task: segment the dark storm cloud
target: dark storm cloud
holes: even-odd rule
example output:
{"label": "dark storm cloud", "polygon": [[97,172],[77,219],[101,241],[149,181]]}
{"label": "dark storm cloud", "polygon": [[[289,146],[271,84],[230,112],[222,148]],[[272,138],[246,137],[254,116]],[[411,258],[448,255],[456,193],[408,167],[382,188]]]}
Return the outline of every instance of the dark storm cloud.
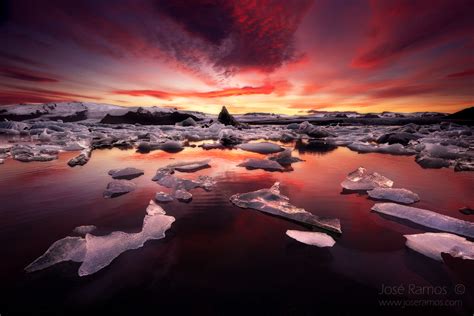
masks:
{"label": "dark storm cloud", "polygon": [[467,0],[455,0],[451,1],[439,0],[427,1],[399,0],[395,1],[387,0],[388,1],[373,2],[372,9],[372,26],[367,43],[362,47],[361,52],[354,60],[353,65],[359,67],[369,67],[376,66],[411,51],[434,44],[438,44],[464,36],[471,36],[474,29],[474,20],[472,16],[473,1]]}
{"label": "dark storm cloud", "polygon": [[112,2],[102,1],[37,1],[19,0],[11,3],[12,13],[8,22],[15,31],[28,29],[39,36],[48,36],[60,41],[72,42],[81,47],[99,54],[119,58],[128,56],[155,57],[174,60],[178,64],[193,70],[198,70],[206,65],[212,67],[220,73],[230,73],[237,70],[250,68],[267,72],[272,71],[285,63],[293,61],[300,56],[294,46],[294,35],[303,17],[310,7],[313,0],[298,0],[294,1],[278,0],[243,1],[216,0],[172,1],[163,0],[147,1],[127,1],[121,0]]}

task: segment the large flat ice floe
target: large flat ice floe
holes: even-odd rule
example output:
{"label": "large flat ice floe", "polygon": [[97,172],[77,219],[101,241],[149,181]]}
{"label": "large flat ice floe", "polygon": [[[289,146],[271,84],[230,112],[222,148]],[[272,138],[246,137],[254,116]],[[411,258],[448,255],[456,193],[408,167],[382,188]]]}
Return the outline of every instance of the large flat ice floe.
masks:
{"label": "large flat ice floe", "polygon": [[110,264],[114,259],[127,250],[131,250],[140,248],[149,240],[161,239],[165,237],[165,233],[171,226],[175,219],[174,217],[165,215],[161,208],[155,204],[151,203],[147,210],[149,215],[145,215],[141,231],[137,233],[128,233],[117,231],[104,236],[96,236],[88,233],[84,237],[66,237],[57,241],[51,245],[43,255],[38,258],[24,269],[28,272],[32,272],[44,269],[61,262],[67,261],[82,262],[78,272],[78,276],[84,276],[92,274],[102,269]]}
{"label": "large flat ice floe", "polygon": [[454,257],[470,260],[474,260],[474,243],[469,241],[462,237],[453,234],[445,233],[421,233],[423,234],[403,235],[407,239],[406,246],[417,252],[438,261],[444,261],[440,253],[446,253]]}
{"label": "large flat ice floe", "polygon": [[416,202],[420,200],[419,195],[409,190],[402,188],[375,188],[367,192],[370,198],[381,200],[386,200],[406,204],[411,204]]}
{"label": "large flat ice floe", "polygon": [[348,174],[347,178],[340,184],[344,189],[354,191],[363,191],[372,190],[379,187],[384,188],[389,188],[393,186],[393,181],[375,172],[369,173],[364,167],[359,167],[358,169]]}
{"label": "large flat ice floe", "polygon": [[443,231],[474,238],[474,223],[454,218],[428,210],[401,205],[393,203],[377,203],[372,208],[373,211],[413,222],[420,225]]}
{"label": "large flat ice floe", "polygon": [[331,247],[335,245],[335,240],[330,236],[324,233],[318,232],[303,231],[295,230],[287,230],[286,235],[302,243],[319,247]]}
{"label": "large flat ice floe", "polygon": [[288,197],[280,193],[280,185],[278,181],[269,189],[263,189],[252,192],[236,194],[230,197],[230,201],[234,204],[242,208],[250,208],[289,219],[297,222],[322,228],[333,232],[342,233],[339,219],[329,218],[321,218],[313,214],[308,212],[304,208],[299,208],[291,204]]}

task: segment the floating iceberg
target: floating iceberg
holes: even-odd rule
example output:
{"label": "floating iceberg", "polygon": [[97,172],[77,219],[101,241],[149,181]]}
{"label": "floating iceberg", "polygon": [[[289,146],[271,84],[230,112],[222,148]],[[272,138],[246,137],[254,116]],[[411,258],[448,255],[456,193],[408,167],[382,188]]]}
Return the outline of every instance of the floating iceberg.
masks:
{"label": "floating iceberg", "polygon": [[73,232],[80,235],[85,236],[85,235],[94,231],[98,228],[97,227],[93,225],[82,225],[84,226],[79,226],[75,228],[74,228]]}
{"label": "floating iceberg", "polygon": [[156,201],[161,202],[168,202],[173,201],[173,197],[166,193],[161,191],[157,193],[156,192],[155,199]]}
{"label": "floating iceberg", "polygon": [[283,148],[276,144],[268,142],[260,142],[256,143],[245,143],[238,146],[238,148],[239,148],[246,151],[254,152],[262,154],[270,154],[279,152],[284,150]]}
{"label": "floating iceberg", "polygon": [[82,262],[78,272],[78,276],[84,276],[92,274],[107,266],[117,257],[122,253],[128,250],[136,249],[142,247],[146,241],[156,239],[161,239],[165,237],[165,233],[171,226],[175,219],[174,217],[161,214],[156,215],[146,215],[144,218],[142,229],[139,233],[127,233],[118,231],[104,236],[95,236],[91,234],[86,234],[85,238],[79,237],[66,237],[53,243],[45,253],[25,268],[26,272],[31,272],[41,270],[61,262],[66,261]]}
{"label": "floating iceberg", "polygon": [[104,198],[113,198],[130,192],[134,190],[135,190],[136,184],[128,180],[115,180],[109,183],[108,183],[107,187],[103,194]]}
{"label": "floating iceberg", "polygon": [[250,158],[239,164],[238,166],[243,167],[245,167],[249,169],[261,169],[269,171],[283,171],[284,169],[285,168],[276,161],[266,159],[262,159]]}
{"label": "floating iceberg", "polygon": [[372,190],[368,191],[368,195],[373,199],[386,200],[407,204],[411,204],[416,202],[420,200],[418,194],[406,189],[402,188],[381,188],[379,187]]}
{"label": "floating iceberg", "polygon": [[355,191],[364,191],[371,190],[375,188],[380,187],[387,188],[392,187],[393,181],[375,172],[370,174],[369,174],[365,168],[359,167],[358,169],[348,174],[347,178],[340,185],[345,189]]}
{"label": "floating iceberg", "polygon": [[462,237],[453,234],[445,233],[421,233],[423,234],[403,235],[407,240],[405,245],[413,250],[433,259],[440,261],[443,261],[441,253],[446,253],[454,257],[458,257],[469,260],[474,260],[474,243],[469,241]]}
{"label": "floating iceberg", "polygon": [[320,247],[331,247],[335,244],[335,240],[330,236],[324,233],[318,232],[301,231],[295,230],[287,230],[286,235],[300,242],[308,245],[312,245]]}
{"label": "floating iceberg", "polygon": [[131,167],[126,167],[128,168],[120,169],[113,169],[108,172],[108,174],[112,176],[112,178],[117,179],[125,179],[130,180],[140,176],[144,174],[143,170]]}
{"label": "floating iceberg", "polygon": [[384,214],[403,219],[408,220],[417,224],[439,230],[474,238],[474,223],[458,219],[423,209],[406,206],[393,203],[377,203],[372,208],[373,211]]}
{"label": "floating iceberg", "polygon": [[289,219],[298,222],[322,228],[334,232],[341,233],[340,223],[338,219],[321,218],[308,212],[302,208],[298,208],[289,203],[289,198],[280,193],[279,183],[277,182],[269,189],[263,189],[252,192],[237,194],[230,197],[230,201],[234,204],[242,208],[250,208]]}

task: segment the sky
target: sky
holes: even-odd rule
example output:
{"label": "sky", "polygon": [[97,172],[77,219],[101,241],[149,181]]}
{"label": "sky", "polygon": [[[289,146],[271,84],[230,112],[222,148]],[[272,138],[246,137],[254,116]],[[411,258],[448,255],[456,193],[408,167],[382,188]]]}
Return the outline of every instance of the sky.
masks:
{"label": "sky", "polygon": [[402,112],[426,111],[453,112],[474,105],[474,10],[472,0],[403,0],[399,1],[327,0],[118,0],[111,1],[27,0],[0,0],[0,104],[57,102],[72,100],[128,106],[161,106],[215,113],[224,105],[233,113],[264,112],[299,114],[315,111]]}

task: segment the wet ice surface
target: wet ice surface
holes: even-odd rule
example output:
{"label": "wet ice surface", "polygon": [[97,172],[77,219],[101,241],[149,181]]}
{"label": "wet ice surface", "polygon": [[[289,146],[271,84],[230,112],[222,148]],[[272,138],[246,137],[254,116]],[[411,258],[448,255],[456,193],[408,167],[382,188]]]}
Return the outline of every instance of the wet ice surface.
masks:
{"label": "wet ice surface", "polygon": [[67,261],[82,262],[84,259],[86,251],[86,242],[84,238],[80,237],[66,237],[59,240],[52,244],[43,255],[34,261],[24,269],[28,272],[32,272],[44,269],[51,266],[61,262]]}
{"label": "wet ice surface", "polygon": [[374,199],[385,200],[407,204],[411,204],[416,202],[420,200],[419,196],[415,193],[409,190],[401,188],[381,188],[379,187],[372,190],[368,191],[368,196]]}
{"label": "wet ice surface", "polygon": [[474,243],[469,241],[462,237],[447,233],[422,233],[424,234],[403,235],[407,240],[406,245],[413,250],[433,259],[439,261],[443,261],[441,254],[446,253],[454,257],[470,260],[474,260]]}
{"label": "wet ice surface", "polygon": [[393,203],[377,203],[372,208],[373,211],[383,214],[410,221],[415,223],[421,225],[439,230],[474,238],[474,223],[458,219],[431,211],[423,209],[406,206]]}
{"label": "wet ice surface", "polygon": [[295,230],[287,230],[286,235],[302,243],[319,247],[332,247],[336,243],[334,239],[330,236],[324,233],[318,232],[301,231]]}
{"label": "wet ice surface", "polygon": [[79,276],[84,276],[92,274],[107,266],[118,256],[125,251],[140,248],[149,240],[165,238],[165,231],[170,228],[175,219],[174,217],[165,215],[146,215],[143,222],[142,230],[138,233],[134,233],[114,232],[108,235],[102,236],[95,236],[91,234],[87,234],[85,238],[86,252],[78,272]]}
{"label": "wet ice surface", "polygon": [[280,216],[289,219],[305,224],[322,228],[334,232],[341,233],[341,227],[338,219],[325,218],[321,218],[313,214],[306,211],[305,209],[296,207],[289,202],[289,198],[280,193],[280,183],[276,182],[270,189],[262,189],[252,192],[235,194],[230,197],[230,201],[234,204],[242,208],[250,208],[274,215]]}

